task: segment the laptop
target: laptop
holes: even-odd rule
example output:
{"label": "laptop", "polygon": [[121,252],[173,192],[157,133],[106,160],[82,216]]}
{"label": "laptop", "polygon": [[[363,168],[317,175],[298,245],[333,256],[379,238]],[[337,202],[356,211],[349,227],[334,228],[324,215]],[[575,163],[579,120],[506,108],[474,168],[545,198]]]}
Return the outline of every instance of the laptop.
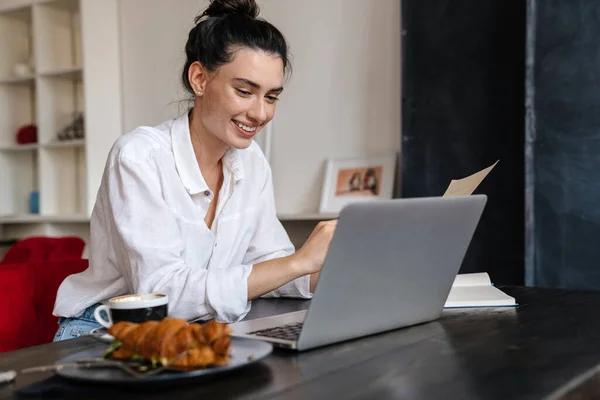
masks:
{"label": "laptop", "polygon": [[468,196],[399,199],[351,203],[343,208],[312,300],[307,310],[230,324],[233,329],[232,336],[259,339],[277,346],[301,351],[434,320],[439,317],[488,199],[485,195]]}

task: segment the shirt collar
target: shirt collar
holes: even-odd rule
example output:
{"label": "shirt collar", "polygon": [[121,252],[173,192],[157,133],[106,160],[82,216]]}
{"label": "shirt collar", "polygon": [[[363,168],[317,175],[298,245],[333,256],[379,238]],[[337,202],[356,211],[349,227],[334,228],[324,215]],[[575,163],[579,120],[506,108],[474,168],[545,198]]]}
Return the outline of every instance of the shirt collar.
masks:
{"label": "shirt collar", "polygon": [[234,181],[237,182],[244,178],[244,170],[242,160],[240,154],[240,150],[236,149],[232,147],[225,153],[222,159],[224,165],[234,177]]}
{"label": "shirt collar", "polygon": [[[192,145],[189,127],[188,113],[186,113],[175,120],[171,128],[171,138],[175,162],[178,173],[186,190],[191,194],[196,194],[205,191],[209,189],[201,173]],[[235,183],[244,177],[244,170],[239,150],[231,147],[224,155],[222,159],[224,165],[234,177]]]}

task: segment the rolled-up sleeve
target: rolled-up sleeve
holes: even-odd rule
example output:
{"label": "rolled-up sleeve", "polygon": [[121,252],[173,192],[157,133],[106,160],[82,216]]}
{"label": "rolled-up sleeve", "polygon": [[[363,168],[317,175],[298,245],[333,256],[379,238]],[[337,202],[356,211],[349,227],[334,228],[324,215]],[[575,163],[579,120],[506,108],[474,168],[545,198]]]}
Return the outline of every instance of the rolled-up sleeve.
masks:
{"label": "rolled-up sleeve", "polygon": [[146,163],[120,157],[109,166],[105,177],[108,181],[104,205],[111,219],[111,239],[118,267],[129,290],[134,293],[163,293],[169,296],[169,315],[186,319],[210,316],[224,322],[234,322],[243,318],[250,309],[247,297],[247,281],[252,269],[252,264],[237,265],[226,268],[209,269],[201,265],[187,265],[183,256],[185,244],[177,220],[161,195],[162,191],[157,172],[151,169],[158,167],[150,162]]}
{"label": "rolled-up sleeve", "polygon": [[[271,170],[265,160],[267,174],[263,186],[259,203],[260,211],[257,225],[247,253],[245,258],[244,263],[253,265],[261,262],[286,256],[293,254],[295,250],[286,231],[277,217],[274,196]],[[310,291],[310,275],[305,275],[290,282],[260,297],[290,297],[311,298],[312,294]]]}

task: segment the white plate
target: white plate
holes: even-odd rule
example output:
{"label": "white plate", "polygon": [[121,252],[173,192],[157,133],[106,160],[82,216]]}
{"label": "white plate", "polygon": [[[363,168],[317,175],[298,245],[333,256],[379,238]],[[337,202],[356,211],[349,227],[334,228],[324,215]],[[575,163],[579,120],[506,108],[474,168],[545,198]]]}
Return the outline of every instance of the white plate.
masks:
{"label": "white plate", "polygon": [[93,329],[88,334],[104,342],[111,343],[114,341],[114,337],[107,333],[107,328],[103,327]]}

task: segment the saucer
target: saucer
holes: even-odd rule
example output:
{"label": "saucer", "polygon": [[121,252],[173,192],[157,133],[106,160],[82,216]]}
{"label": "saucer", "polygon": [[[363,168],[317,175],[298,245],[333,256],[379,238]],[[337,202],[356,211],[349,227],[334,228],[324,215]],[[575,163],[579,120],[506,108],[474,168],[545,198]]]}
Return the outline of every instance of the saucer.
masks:
{"label": "saucer", "polygon": [[112,335],[108,334],[107,329],[106,327],[100,327],[94,329],[90,331],[88,335],[92,336],[103,342],[111,343],[114,341],[114,337]]}

